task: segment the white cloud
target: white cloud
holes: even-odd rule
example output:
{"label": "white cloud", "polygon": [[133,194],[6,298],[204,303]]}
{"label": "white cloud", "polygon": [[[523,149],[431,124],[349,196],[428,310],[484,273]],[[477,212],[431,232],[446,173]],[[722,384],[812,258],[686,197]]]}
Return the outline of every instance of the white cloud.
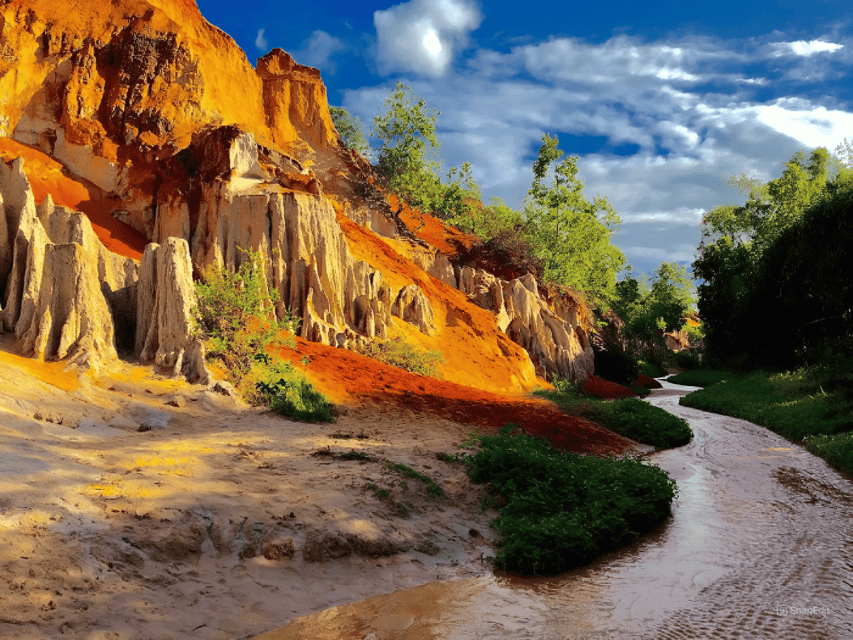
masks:
{"label": "white cloud", "polygon": [[820,53],[832,53],[843,48],[844,45],[818,40],[806,41],[800,40],[800,41],[777,43],[770,44],[769,48],[776,57],[793,54],[799,56],[808,57]]}
{"label": "white cloud", "polygon": [[346,43],[322,30],[316,30],[302,44],[299,50],[292,53],[295,60],[300,63],[318,68],[325,72],[335,74],[336,64],[331,60],[334,55],[347,49]]}
{"label": "white cloud", "polygon": [[374,24],[377,32],[378,56],[377,61],[382,72],[409,71],[422,75],[438,77],[446,73],[452,61],[455,51],[465,44],[468,34],[480,25],[482,17],[478,8],[471,0],[412,0],[407,3],[396,5],[386,10],[374,12]]}
{"label": "white cloud", "polygon": [[255,45],[260,51],[265,52],[269,51],[269,46],[267,41],[264,36],[265,32],[265,28],[261,28],[258,32],[255,41]]}
{"label": "white cloud", "polygon": [[[853,135],[853,115],[832,86],[823,84],[812,71],[818,58],[791,55],[779,66],[761,41],[722,42],[703,39],[646,43],[620,35],[600,44],[565,38],[515,46],[508,52],[478,50],[464,68],[456,65],[442,77],[430,79],[406,78],[417,94],[442,113],[437,122],[445,167],[469,161],[486,200],[498,194],[511,206],[518,208],[531,183],[531,168],[544,132],[560,135],[566,154],[580,155],[579,172],[587,197],[606,195],[624,221],[614,239],[638,271],[650,272],[662,260],[689,262],[695,254],[702,211],[722,204],[742,202],[742,197],[724,184],[725,177],[745,171],[766,180],[779,176],[786,161],[799,149],[824,146],[832,150],[841,138]],[[387,94],[389,86],[348,92],[344,102],[350,111],[368,122]],[[573,147],[573,137],[594,136],[600,148],[590,154]],[[616,155],[612,149],[636,144],[633,155]],[[804,70],[802,78],[790,83],[791,71]]]}

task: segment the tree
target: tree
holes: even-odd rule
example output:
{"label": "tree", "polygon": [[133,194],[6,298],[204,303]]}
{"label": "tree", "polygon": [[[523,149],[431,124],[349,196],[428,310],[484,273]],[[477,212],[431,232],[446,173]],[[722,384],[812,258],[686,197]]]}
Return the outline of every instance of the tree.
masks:
{"label": "tree", "polygon": [[753,352],[751,335],[766,311],[761,309],[758,275],[758,267],[765,252],[789,229],[796,225],[805,213],[837,188],[843,171],[830,181],[831,157],[825,148],[813,150],[807,160],[805,152],[796,152],[786,166],[780,177],[765,184],[740,174],[730,182],[747,194],[747,202],[741,206],[728,205],[710,210],[703,217],[699,256],[693,264],[694,276],[704,281],[699,287],[699,309],[706,331],[706,348],[712,358],[725,359]]}
{"label": "tree", "polygon": [[356,151],[365,156],[369,155],[370,149],[364,133],[362,124],[359,118],[351,115],[345,108],[341,107],[331,106],[330,111],[331,118],[344,143],[347,147]]}
{"label": "tree", "polygon": [[375,116],[371,135],[382,142],[377,152],[377,171],[386,180],[388,188],[414,207],[430,212],[436,209],[440,191],[438,152],[440,146],[436,136],[436,121],[439,114],[436,110],[430,111],[425,101],[414,94],[409,87],[397,82],[395,88],[384,101],[385,113]]}
{"label": "tree", "polygon": [[562,157],[558,138],[544,134],[538,157],[533,166],[534,179],[524,205],[524,214],[530,237],[538,258],[543,262],[545,279],[584,290],[593,291],[607,299],[615,293],[615,278],[626,262],[621,250],[611,244],[611,236],[621,221],[607,199],[597,196],[590,203],[583,194],[584,185],[577,177],[577,157],[567,157],[554,166],[551,184],[544,184],[552,164]]}
{"label": "tree", "polygon": [[654,271],[650,284],[645,276],[639,281],[630,275],[616,283],[616,295],[613,302],[613,309],[625,323],[623,330],[625,337],[635,342],[637,351],[642,351],[653,347],[659,340],[661,332],[682,329],[685,317],[694,311],[696,301],[692,279],[688,276],[686,267],[670,262],[664,262]]}

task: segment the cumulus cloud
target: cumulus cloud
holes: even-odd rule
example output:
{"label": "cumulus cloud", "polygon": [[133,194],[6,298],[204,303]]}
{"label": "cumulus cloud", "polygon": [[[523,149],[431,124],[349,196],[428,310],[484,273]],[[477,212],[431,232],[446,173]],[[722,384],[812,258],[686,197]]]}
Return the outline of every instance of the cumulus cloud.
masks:
{"label": "cumulus cloud", "polygon": [[482,17],[478,7],[472,0],[412,0],[407,3],[396,5],[386,10],[374,12],[374,24],[377,35],[377,62],[381,71],[386,74],[396,71],[408,71],[427,76],[438,77],[446,73],[453,59],[454,53],[466,43],[468,34],[480,26]]}
{"label": "cumulus cloud", "polygon": [[[479,50],[463,65],[455,65],[441,78],[405,80],[429,105],[442,113],[437,123],[443,158],[447,166],[469,161],[486,200],[495,194],[518,208],[531,184],[532,168],[544,132],[560,135],[566,154],[580,155],[579,174],[588,197],[600,194],[608,198],[624,221],[615,239],[637,271],[651,272],[661,260],[691,261],[699,240],[699,223],[703,211],[722,204],[742,202],[742,196],[725,185],[725,177],[744,171],[765,180],[780,176],[785,162],[799,149],[825,146],[831,150],[844,136],[853,136],[853,117],[843,91],[819,81],[813,65],[842,65],[832,72],[847,73],[840,57],[791,55],[781,59],[769,55],[765,38],[727,42],[697,38],[650,42],[619,35],[601,44],[566,37],[518,45],[507,51]],[[369,121],[391,86],[351,91],[344,98],[350,111]],[[593,138],[598,149],[572,146]],[[796,71],[803,73],[792,83]]]}
{"label": "cumulus cloud", "polygon": [[336,70],[336,65],[332,59],[335,54],[345,51],[347,47],[343,40],[337,38],[322,30],[317,30],[312,33],[292,55],[299,63],[318,68],[327,73],[334,74]]}
{"label": "cumulus cloud", "polygon": [[255,41],[255,45],[260,51],[265,52],[269,51],[269,46],[267,41],[264,35],[266,30],[262,27],[258,32]]}

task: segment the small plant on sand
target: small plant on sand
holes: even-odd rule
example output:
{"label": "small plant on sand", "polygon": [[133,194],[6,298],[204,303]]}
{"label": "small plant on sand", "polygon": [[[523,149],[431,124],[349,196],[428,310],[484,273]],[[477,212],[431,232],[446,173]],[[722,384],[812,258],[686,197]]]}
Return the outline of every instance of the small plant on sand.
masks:
{"label": "small plant on sand", "polygon": [[475,482],[490,482],[500,497],[490,503],[501,511],[492,524],[504,537],[495,561],[499,568],[535,575],[554,575],[587,563],[599,555],[631,541],[663,520],[670,512],[671,504],[677,494],[676,484],[666,472],[644,461],[629,459],[586,457],[554,449],[547,441],[518,432],[516,425],[507,425],[498,434],[481,437],[481,449],[468,460],[470,478]]}
{"label": "small plant on sand", "polygon": [[196,284],[197,305],[194,311],[198,337],[204,341],[209,359],[220,361],[243,396],[251,404],[269,406],[273,411],[295,419],[313,422],[330,422],[334,420],[331,405],[292,364],[271,353],[274,343],[280,348],[295,348],[294,336],[299,322],[288,313],[279,321],[275,316],[275,306],[278,301],[277,292],[268,290],[261,255],[255,251],[242,251],[244,261],[235,273],[223,268],[208,268],[204,273],[203,280]]}
{"label": "small plant on sand", "polygon": [[400,463],[387,462],[387,467],[391,470],[401,474],[406,477],[420,481],[425,485],[429,493],[437,497],[444,497],[444,490],[431,478],[404,464]]}
{"label": "small plant on sand", "polygon": [[353,350],[356,352],[384,363],[420,375],[436,377],[439,366],[445,359],[439,350],[421,350],[401,338],[383,340],[374,340],[356,344]]}

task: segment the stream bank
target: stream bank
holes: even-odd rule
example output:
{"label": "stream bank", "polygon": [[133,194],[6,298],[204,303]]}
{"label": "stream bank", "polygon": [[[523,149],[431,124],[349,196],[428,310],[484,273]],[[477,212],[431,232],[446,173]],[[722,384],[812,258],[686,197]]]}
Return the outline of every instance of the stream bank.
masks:
{"label": "stream bank", "polygon": [[749,422],[678,406],[679,397],[693,390],[664,382],[664,388],[651,393],[649,401],[687,420],[697,436],[686,446],[653,454],[650,459],[673,476],[681,489],[670,519],[637,543],[601,557],[588,566],[554,578],[540,579],[498,574],[429,584],[346,605],[294,620],[287,627],[258,636],[257,640],[281,640],[300,637],[354,639],[486,638],[589,639],[632,638],[679,639],[736,637],[786,639],[853,637],[853,539],[849,525],[853,511],[852,482],[800,447],[767,430]]}

